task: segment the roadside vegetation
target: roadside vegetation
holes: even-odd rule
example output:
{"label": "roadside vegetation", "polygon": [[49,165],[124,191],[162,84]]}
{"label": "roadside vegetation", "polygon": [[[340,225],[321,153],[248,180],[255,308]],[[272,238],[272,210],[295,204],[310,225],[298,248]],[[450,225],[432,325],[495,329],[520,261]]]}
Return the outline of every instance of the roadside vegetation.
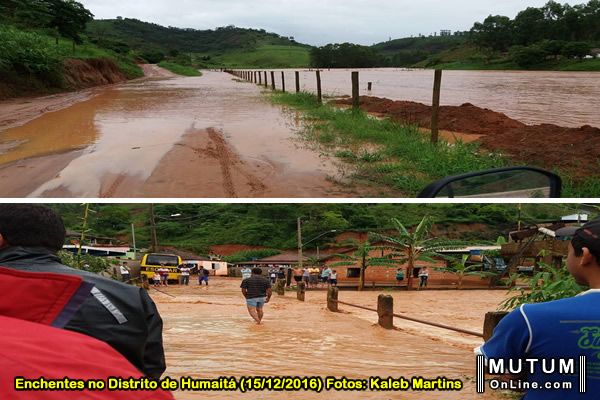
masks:
{"label": "roadside vegetation", "polygon": [[[574,278],[568,271],[564,264],[557,268],[542,263],[539,267],[541,269],[531,276],[525,276],[522,274],[514,274],[508,277],[507,281],[511,286],[509,290],[510,297],[500,305],[499,310],[512,310],[523,304],[530,303],[537,303],[551,301],[575,296],[585,290],[585,288],[577,284]],[[524,282],[525,284],[516,285],[517,282]]]}
{"label": "roadside vegetation", "polygon": [[163,68],[168,70],[176,74],[184,76],[202,76],[201,72],[196,69],[196,68],[179,64],[173,62],[165,61],[161,61],[158,65]]}
{"label": "roadside vegetation", "polygon": [[134,63],[135,55],[128,52],[118,52],[112,49],[100,47],[90,42],[85,33],[86,24],[94,17],[83,5],[75,1],[53,0],[14,0],[0,3],[0,17],[4,21],[0,28],[0,97],[7,97],[25,94],[52,92],[68,89],[65,78],[64,62],[69,59],[93,59],[104,58],[112,60],[129,80],[143,75],[142,70]]}
{"label": "roadside vegetation", "polygon": [[[414,197],[429,184],[443,177],[511,165],[515,163],[496,153],[491,153],[480,148],[477,142],[465,143],[458,141],[452,145],[445,142],[431,144],[429,136],[414,126],[400,123],[387,119],[377,119],[363,112],[349,109],[340,109],[327,104],[319,105],[316,96],[308,93],[290,93],[274,92],[271,98],[273,103],[288,106],[303,112],[306,125],[303,134],[308,141],[318,144],[321,150],[340,159],[352,168],[351,174],[354,179],[391,189],[403,196]],[[563,197],[600,197],[600,179],[596,177],[574,179],[562,171],[556,171],[563,179]]]}

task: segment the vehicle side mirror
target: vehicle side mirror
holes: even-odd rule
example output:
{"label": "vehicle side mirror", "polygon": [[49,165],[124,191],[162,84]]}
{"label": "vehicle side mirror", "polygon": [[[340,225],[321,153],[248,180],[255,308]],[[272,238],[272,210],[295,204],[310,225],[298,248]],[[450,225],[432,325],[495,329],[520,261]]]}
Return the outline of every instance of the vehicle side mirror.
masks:
{"label": "vehicle side mirror", "polygon": [[433,183],[428,186],[419,194],[418,198],[548,198],[560,198],[562,183],[561,178],[555,174],[535,167],[507,167],[448,177]]}

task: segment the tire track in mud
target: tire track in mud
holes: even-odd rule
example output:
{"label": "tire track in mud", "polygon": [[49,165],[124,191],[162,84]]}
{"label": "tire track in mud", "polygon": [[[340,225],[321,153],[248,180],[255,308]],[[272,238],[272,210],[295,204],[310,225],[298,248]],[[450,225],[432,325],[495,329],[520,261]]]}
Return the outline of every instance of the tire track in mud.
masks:
{"label": "tire track in mud", "polygon": [[237,197],[231,173],[230,167],[232,155],[222,135],[213,128],[208,128],[207,130],[209,138],[216,148],[213,155],[219,162],[223,178],[223,187],[227,196],[230,197]]}
{"label": "tire track in mud", "polygon": [[249,168],[243,160],[231,149],[223,135],[219,130],[211,127],[206,129],[210,142],[207,148],[197,148],[189,146],[196,154],[200,155],[204,154],[209,156],[218,161],[221,171],[223,179],[222,186],[227,197],[238,197],[238,192],[234,180],[234,174],[238,174],[245,178],[246,183],[250,188],[251,194],[256,194],[264,191],[268,187],[261,181],[262,180],[246,169]]}
{"label": "tire track in mud", "polygon": [[108,188],[107,190],[102,193],[100,193],[100,198],[110,198],[114,197],[115,194],[120,185],[122,184],[126,177],[122,174],[118,176],[117,177]]}

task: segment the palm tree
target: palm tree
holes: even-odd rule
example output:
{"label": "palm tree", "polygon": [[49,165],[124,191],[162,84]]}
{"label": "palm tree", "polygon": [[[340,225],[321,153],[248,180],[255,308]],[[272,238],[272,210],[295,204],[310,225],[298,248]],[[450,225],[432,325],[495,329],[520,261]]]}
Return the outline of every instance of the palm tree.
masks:
{"label": "palm tree", "polygon": [[483,264],[479,263],[480,264],[467,265],[467,261],[469,260],[469,255],[463,255],[461,261],[457,262],[453,262],[450,267],[435,268],[439,271],[452,273],[457,276],[458,284],[457,290],[462,289],[462,281],[465,276],[478,276],[483,278],[490,277],[498,275],[497,273],[489,271],[481,271]]}
{"label": "palm tree", "polygon": [[357,249],[351,254],[335,254],[334,256],[342,258],[346,260],[333,263],[329,266],[333,267],[340,266],[351,266],[360,265],[360,271],[358,291],[364,290],[365,275],[366,269],[370,266],[387,266],[392,267],[398,265],[397,261],[386,257],[379,258],[370,256],[370,251],[377,249],[377,247],[372,246],[368,240],[361,243],[353,240],[344,244],[345,245],[349,244]]}
{"label": "palm tree", "polygon": [[435,238],[430,237],[430,232],[432,225],[430,218],[425,216],[412,232],[405,228],[403,224],[397,219],[393,217],[392,222],[396,231],[396,235],[391,236],[372,233],[371,236],[376,240],[384,242],[386,244],[376,247],[393,251],[387,257],[395,260],[397,264],[407,264],[407,290],[411,290],[414,266],[416,261],[435,262],[435,258],[445,258],[439,251],[463,247],[466,243],[458,241]]}

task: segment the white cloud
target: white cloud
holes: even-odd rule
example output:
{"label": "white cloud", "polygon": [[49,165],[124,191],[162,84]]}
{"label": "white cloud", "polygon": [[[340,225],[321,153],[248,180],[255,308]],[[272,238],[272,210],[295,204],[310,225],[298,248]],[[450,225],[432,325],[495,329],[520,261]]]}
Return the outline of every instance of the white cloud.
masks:
{"label": "white cloud", "polygon": [[[300,42],[316,45],[345,41],[367,45],[393,38],[437,32],[441,29],[469,30],[475,21],[481,21],[489,14],[499,14],[514,17],[516,13],[528,7],[541,7],[548,0],[418,0],[385,0],[381,1],[361,0],[128,0],[79,0],[99,18],[114,18],[118,16],[134,18],[167,26],[201,29],[213,29],[220,26],[233,25],[250,28],[264,29],[286,36],[293,36]],[[576,4],[586,1],[582,0],[570,4]]]}

